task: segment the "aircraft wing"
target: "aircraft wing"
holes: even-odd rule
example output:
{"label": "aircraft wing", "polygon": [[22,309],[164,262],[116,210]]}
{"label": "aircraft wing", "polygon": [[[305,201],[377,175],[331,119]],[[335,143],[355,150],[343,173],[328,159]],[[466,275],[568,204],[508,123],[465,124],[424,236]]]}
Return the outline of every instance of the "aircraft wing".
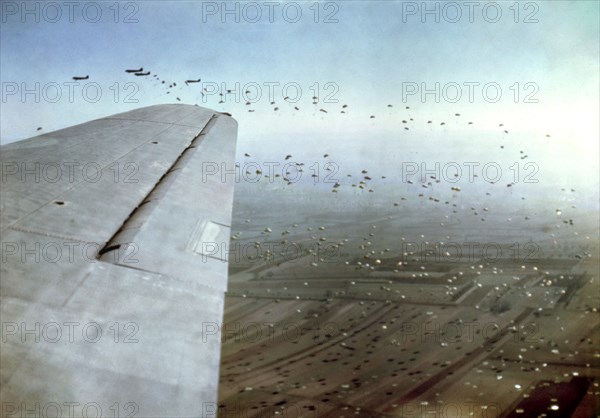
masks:
{"label": "aircraft wing", "polygon": [[1,174],[0,211],[1,256],[0,287],[2,338],[0,345],[0,400],[3,416],[211,417],[216,408],[220,358],[220,331],[227,280],[227,265],[222,247],[229,244],[233,191],[233,176],[223,176],[221,170],[234,170],[237,123],[231,117],[201,107],[184,105],[157,105],[111,116],[0,147]]}

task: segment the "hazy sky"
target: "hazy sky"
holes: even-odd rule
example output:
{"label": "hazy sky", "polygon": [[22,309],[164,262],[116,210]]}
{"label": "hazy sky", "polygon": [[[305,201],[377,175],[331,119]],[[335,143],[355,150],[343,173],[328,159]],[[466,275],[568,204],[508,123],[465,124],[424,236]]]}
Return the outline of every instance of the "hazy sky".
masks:
{"label": "hazy sky", "polygon": [[[407,141],[423,141],[415,148],[434,156],[442,144],[453,150],[497,150],[501,141],[513,141],[517,161],[519,148],[536,157],[553,179],[585,182],[597,194],[599,87],[599,3],[594,1],[424,2],[379,1],[237,2],[143,1],[123,2],[2,2],[2,6],[0,75],[2,83],[1,140],[3,144],[44,132],[142,106],[163,103],[190,103],[230,112],[239,121],[238,159],[246,152],[266,158],[281,158],[288,153],[320,154],[323,147],[345,157],[338,162],[351,166],[367,158],[386,167],[392,165],[390,141],[404,135]],[[151,71],[151,77],[136,77],[123,70],[138,67]],[[68,84],[75,75],[91,77],[72,87]],[[433,90],[439,82],[439,94],[420,95],[423,88]],[[413,118],[409,137],[401,121]],[[185,85],[183,80],[202,78],[202,83]],[[437,142],[427,141],[428,135],[443,134]],[[275,105],[270,105],[270,85],[273,89]],[[284,101],[286,95],[299,100],[293,103]],[[237,90],[238,94],[227,94],[226,89]],[[172,81],[178,84],[166,94]],[[157,73],[164,85],[152,78]],[[218,93],[225,93],[223,104]],[[511,138],[502,135],[509,129]]]}

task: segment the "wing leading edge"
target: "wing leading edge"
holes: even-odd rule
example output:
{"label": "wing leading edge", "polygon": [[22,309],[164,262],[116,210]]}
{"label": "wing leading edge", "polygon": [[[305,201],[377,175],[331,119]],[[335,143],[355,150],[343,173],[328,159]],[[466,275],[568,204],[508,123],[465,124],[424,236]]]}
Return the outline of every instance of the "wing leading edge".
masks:
{"label": "wing leading edge", "polygon": [[216,408],[224,292],[227,287],[227,263],[215,255],[214,249],[228,246],[233,196],[233,176],[220,176],[213,168],[234,168],[237,125],[232,118],[201,107],[181,105],[158,105],[112,116],[1,147],[0,231],[1,237],[0,293],[2,330],[0,371],[2,416],[20,416],[27,413],[42,416],[92,416],[183,417],[212,416]]}

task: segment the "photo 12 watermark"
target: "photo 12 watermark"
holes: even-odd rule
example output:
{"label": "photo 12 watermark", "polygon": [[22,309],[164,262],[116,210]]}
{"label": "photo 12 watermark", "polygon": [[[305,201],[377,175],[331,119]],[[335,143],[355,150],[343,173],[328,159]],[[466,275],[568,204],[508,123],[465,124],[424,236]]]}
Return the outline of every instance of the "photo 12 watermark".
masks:
{"label": "photo 12 watermark", "polygon": [[402,23],[420,22],[425,23],[484,23],[495,24],[504,20],[516,23],[539,23],[539,17],[540,3],[531,1],[502,1],[498,2],[462,1],[403,1],[401,5],[401,13]]}
{"label": "photo 12 watermark", "polygon": [[[532,161],[524,162],[514,161],[509,165],[493,161],[482,162],[472,161],[449,161],[443,162],[439,161],[431,162],[403,161],[400,165],[401,179],[402,183],[413,184],[417,182],[425,183],[433,181],[438,184],[442,182],[449,183],[473,183],[480,181],[491,184],[506,182],[508,187],[521,183],[540,183],[536,176],[540,169],[538,164]],[[458,192],[460,188],[452,189]]]}
{"label": "photo 12 watermark", "polygon": [[261,262],[269,264],[292,263],[305,261],[311,265],[316,266],[320,263],[339,263],[343,261],[339,243],[333,242],[328,242],[326,237],[319,237],[316,243],[286,241],[273,241],[242,243],[236,241],[226,242],[212,242],[208,241],[202,242],[200,248],[201,259],[204,263],[215,258],[224,262],[241,263],[256,263]]}
{"label": "photo 12 watermark", "polygon": [[248,106],[260,103],[274,105],[286,102],[292,104],[298,103],[302,99],[310,98],[313,104],[324,103],[328,104],[339,103],[338,95],[341,87],[336,83],[331,81],[304,83],[293,81],[282,82],[276,81],[267,81],[259,82],[255,81],[241,82],[237,81],[231,82],[202,81],[199,85],[202,96],[202,102],[206,103],[212,98],[218,98],[220,104],[227,103],[243,103]]}
{"label": "photo 12 watermark", "polygon": [[524,263],[533,263],[544,257],[542,249],[538,243],[532,241],[504,243],[495,242],[461,241],[436,242],[422,241],[402,241],[400,245],[401,261],[397,264],[400,269],[408,260],[422,263],[433,262],[456,263],[461,264],[467,262],[471,263],[479,261],[487,263],[492,263],[503,260]]}
{"label": "photo 12 watermark", "polygon": [[98,103],[103,99],[118,103],[136,104],[140,102],[136,96],[141,87],[135,82],[127,82],[123,83],[115,82],[110,85],[103,85],[97,82],[91,81],[82,82],[78,81],[50,82],[29,82],[5,81],[1,84],[1,103],[49,103],[53,104],[60,103]]}
{"label": "photo 12 watermark", "polygon": [[230,322],[226,323],[206,322],[202,322],[202,342],[206,343],[215,338],[220,338],[222,342],[249,343],[254,343],[267,341],[272,342],[276,340],[293,343],[297,343],[303,337],[311,339],[313,341],[323,341],[343,335],[337,323],[330,321],[322,323],[316,320],[312,321],[298,323],[290,322],[283,323],[277,322]]}
{"label": "photo 12 watermark", "polygon": [[71,184],[82,183],[98,183],[103,177],[107,177],[115,183],[139,183],[138,173],[140,164],[129,161],[122,162],[116,161],[105,166],[93,161],[86,162],[70,161],[62,161],[58,162],[48,161],[41,162],[3,161],[0,165],[0,180],[2,184],[11,182],[30,183],[67,183]]}
{"label": "photo 12 watermark", "polygon": [[30,343],[45,343],[54,344],[63,343],[78,344],[83,342],[93,344],[102,341],[131,344],[140,342],[136,336],[139,331],[139,325],[135,322],[114,322],[102,325],[96,322],[65,321],[61,323],[53,321],[47,322],[15,322],[5,321],[1,323],[2,343],[19,343],[23,344]]}
{"label": "photo 12 watermark", "polygon": [[41,402],[2,402],[1,406],[3,418],[73,418],[78,417],[91,418],[114,417],[124,418],[128,417],[132,418],[136,416],[139,411],[139,405],[135,402],[130,401],[126,402],[115,402],[111,404],[104,404],[101,402],[90,401],[82,402],[71,400],[70,401],[39,403]]}
{"label": "photo 12 watermark", "polygon": [[504,335],[511,334],[514,342],[540,343],[539,324],[535,322],[515,323],[505,326],[493,321],[484,322],[472,321],[456,321],[445,323],[432,319],[427,321],[418,322],[414,321],[405,321],[400,324],[400,330],[389,337],[390,342],[398,346],[410,343],[434,343],[443,347],[447,347],[452,344],[496,342],[500,340]]}
{"label": "photo 12 watermark", "polygon": [[287,1],[283,2],[275,1],[256,2],[252,1],[229,1],[225,2],[203,1],[201,5],[202,23],[218,22],[225,23],[244,23],[248,24],[257,23],[276,23],[280,22],[294,24],[302,21],[328,24],[339,23],[340,2],[328,1],[314,1],[310,2],[302,1]]}
{"label": "photo 12 watermark", "polygon": [[222,183],[232,182],[237,183],[257,183],[261,181],[271,183],[282,180],[289,184],[297,183],[304,180],[314,184],[320,183],[327,184],[335,184],[339,182],[338,174],[340,170],[339,164],[334,161],[320,162],[300,162],[284,159],[284,161],[248,161],[238,162],[231,166],[224,162],[208,161],[202,163],[202,182],[204,183],[216,181]]}
{"label": "photo 12 watermark", "polygon": [[1,16],[0,20],[3,24],[12,23],[47,23],[51,24],[62,23],[77,23],[81,22],[93,24],[103,22],[130,24],[139,23],[139,3],[129,1],[56,1],[1,1],[0,6]]}
{"label": "photo 12 watermark", "polygon": [[435,418],[466,417],[478,416],[484,418],[496,418],[501,416],[503,409],[498,403],[492,402],[483,403],[472,401],[465,401],[457,402],[453,401],[439,402],[435,402],[424,400],[414,400],[409,402],[404,402],[398,406],[394,413],[395,415],[407,418],[424,418],[422,417]]}
{"label": "photo 12 watermark", "polygon": [[[122,243],[115,245],[107,245],[103,243],[72,241],[58,241],[31,242],[21,241],[0,241],[0,258],[3,263],[17,263],[30,264],[34,263],[67,264],[110,262],[123,265],[140,263],[137,257],[140,250],[139,244],[132,242]],[[98,259],[102,256],[102,261]],[[61,203],[63,201],[55,201]]]}
{"label": "photo 12 watermark", "polygon": [[484,82],[476,81],[454,81],[444,82],[404,81],[401,88],[402,102],[407,103],[410,97],[413,100],[417,99],[422,103],[456,103],[463,102],[473,103],[477,102],[488,103],[497,103],[503,100],[511,100],[515,103],[521,103],[534,104],[539,103],[539,99],[535,96],[539,93],[540,89],[538,84],[532,81],[518,82],[514,82],[511,84],[504,84],[494,81],[488,81]]}

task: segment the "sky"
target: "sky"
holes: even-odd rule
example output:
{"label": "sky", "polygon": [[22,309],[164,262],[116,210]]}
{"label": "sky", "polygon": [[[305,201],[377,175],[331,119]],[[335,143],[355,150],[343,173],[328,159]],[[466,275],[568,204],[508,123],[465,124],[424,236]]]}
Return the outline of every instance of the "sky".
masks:
{"label": "sky", "polygon": [[[153,1],[121,2],[2,2],[0,36],[0,77],[2,85],[0,141],[1,145],[111,114],[159,103],[189,103],[229,112],[239,123],[237,161],[247,152],[255,158],[282,160],[289,153],[314,161],[326,148],[347,171],[357,169],[366,160],[387,172],[395,170],[399,160],[438,161],[452,149],[456,158],[470,153],[479,161],[507,159],[505,168],[524,151],[537,162],[546,185],[580,185],[596,197],[598,192],[599,84],[599,2],[589,1],[510,1],[488,2],[326,1],[247,2]],[[125,69],[141,67],[152,73],[146,78],[125,73]],[[514,148],[514,155],[501,157],[498,153],[503,141]],[[71,85],[73,76],[86,76],[90,79]],[[184,80],[201,78],[201,83],[186,85]],[[409,135],[401,121],[411,119]],[[399,140],[412,146],[398,148]]]}

